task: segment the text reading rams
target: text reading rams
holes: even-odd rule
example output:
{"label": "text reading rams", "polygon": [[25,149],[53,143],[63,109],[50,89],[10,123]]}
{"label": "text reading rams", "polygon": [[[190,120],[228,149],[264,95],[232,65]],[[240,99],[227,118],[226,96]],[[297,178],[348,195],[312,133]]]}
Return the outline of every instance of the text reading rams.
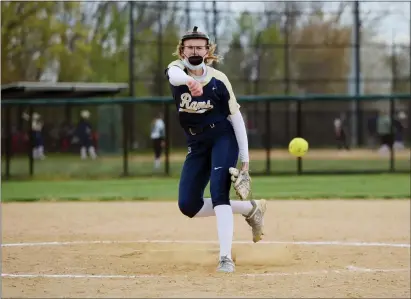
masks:
{"label": "text reading rams", "polygon": [[210,100],[203,102],[194,101],[192,100],[192,96],[188,93],[183,93],[181,96],[181,100],[180,105],[179,112],[198,113],[204,113],[211,109],[213,109],[213,105],[211,104]]}

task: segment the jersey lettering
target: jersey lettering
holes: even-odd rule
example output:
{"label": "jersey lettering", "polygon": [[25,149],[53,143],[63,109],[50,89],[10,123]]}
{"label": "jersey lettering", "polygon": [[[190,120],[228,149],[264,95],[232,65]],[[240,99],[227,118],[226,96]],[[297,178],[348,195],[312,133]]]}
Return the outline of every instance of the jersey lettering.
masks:
{"label": "jersey lettering", "polygon": [[181,98],[179,112],[196,113],[201,114],[206,112],[214,108],[214,106],[212,105],[210,100],[203,102],[194,101],[192,100],[192,96],[188,93],[182,93]]}

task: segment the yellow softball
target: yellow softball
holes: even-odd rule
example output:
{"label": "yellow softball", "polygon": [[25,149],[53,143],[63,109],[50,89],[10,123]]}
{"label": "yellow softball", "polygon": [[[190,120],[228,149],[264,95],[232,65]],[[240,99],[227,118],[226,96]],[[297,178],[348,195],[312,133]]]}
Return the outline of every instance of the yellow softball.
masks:
{"label": "yellow softball", "polygon": [[293,156],[300,157],[304,156],[307,152],[309,147],[308,142],[304,139],[299,137],[295,137],[297,138],[292,139],[289,144],[289,151]]}

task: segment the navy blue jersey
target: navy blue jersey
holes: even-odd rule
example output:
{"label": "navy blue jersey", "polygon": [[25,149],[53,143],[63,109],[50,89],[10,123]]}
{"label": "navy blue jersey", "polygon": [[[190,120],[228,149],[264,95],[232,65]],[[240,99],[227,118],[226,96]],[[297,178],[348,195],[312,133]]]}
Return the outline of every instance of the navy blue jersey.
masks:
{"label": "navy blue jersey", "polygon": [[90,122],[86,120],[82,119],[81,119],[78,124],[76,132],[76,134],[79,138],[80,139],[91,139],[92,127]]}
{"label": "navy blue jersey", "polygon": [[[179,116],[180,125],[185,129],[203,127],[220,121],[227,118],[229,114],[234,114],[238,111],[240,107],[232,90],[231,84],[225,74],[211,67],[207,66],[207,71],[205,76],[199,80],[203,87],[203,95],[198,97],[193,97],[186,85],[175,86],[170,84],[171,90]],[[185,67],[179,59],[169,64],[167,70],[174,65],[185,71]]]}

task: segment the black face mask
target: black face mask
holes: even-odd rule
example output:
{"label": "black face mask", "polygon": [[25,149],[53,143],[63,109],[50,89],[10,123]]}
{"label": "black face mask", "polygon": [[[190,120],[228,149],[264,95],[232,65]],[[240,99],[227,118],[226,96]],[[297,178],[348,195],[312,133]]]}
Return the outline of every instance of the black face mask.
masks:
{"label": "black face mask", "polygon": [[196,56],[192,56],[188,58],[189,63],[194,66],[201,65],[199,64],[203,63],[203,57],[198,55],[194,55]]}

